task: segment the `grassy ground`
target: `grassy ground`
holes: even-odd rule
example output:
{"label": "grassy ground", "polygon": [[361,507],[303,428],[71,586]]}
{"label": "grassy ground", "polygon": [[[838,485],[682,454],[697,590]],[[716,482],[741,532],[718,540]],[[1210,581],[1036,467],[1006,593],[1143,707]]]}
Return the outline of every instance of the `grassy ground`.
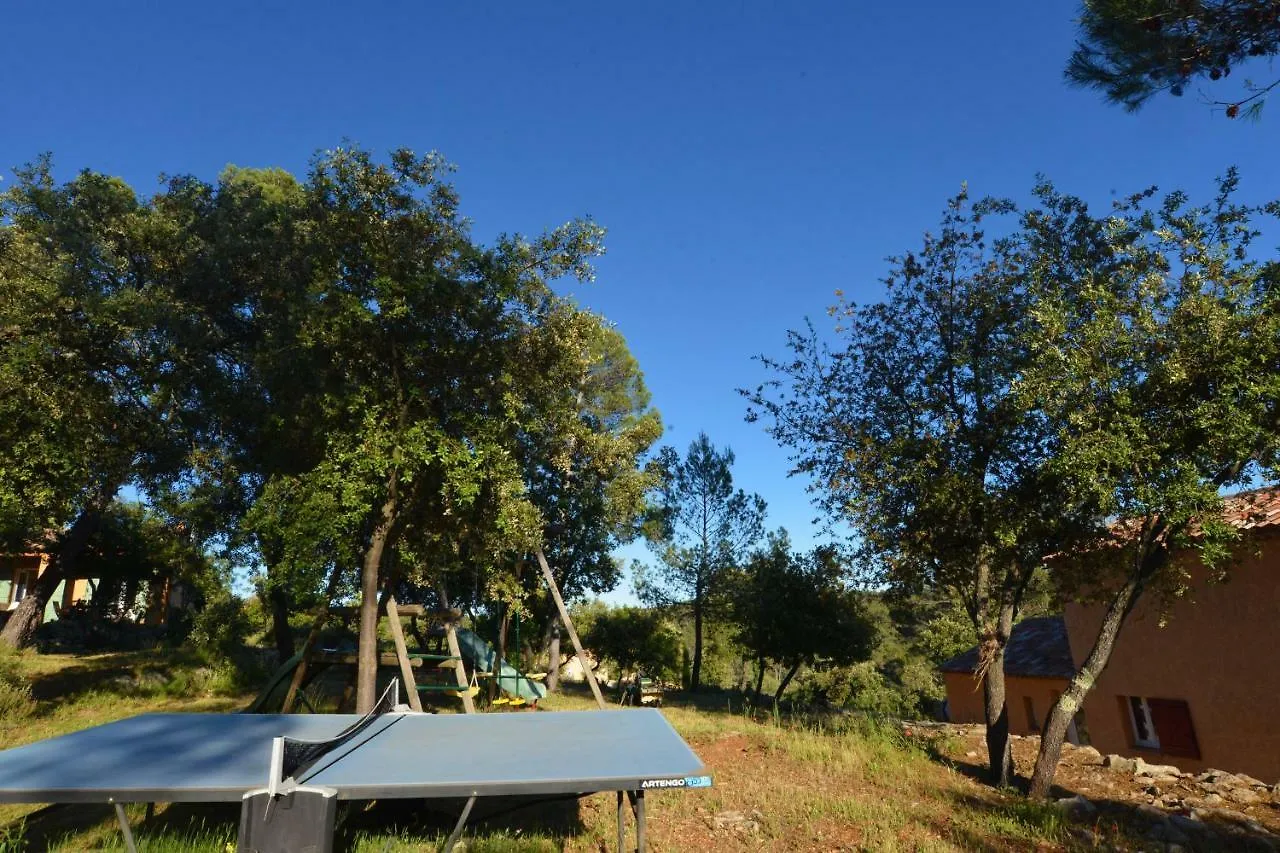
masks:
{"label": "grassy ground", "polygon": [[[664,714],[714,772],[716,786],[708,790],[656,792],[647,798],[650,850],[754,850],[994,851],[1079,849],[1057,811],[985,787],[933,757],[949,746],[904,739],[897,729],[848,720],[753,719],[729,696],[712,694],[693,702],[670,696]],[[252,696],[237,690],[234,679],[195,660],[147,653],[87,656],[11,655],[0,667],[29,681],[33,698],[27,708],[0,718],[0,747],[13,746],[146,711],[230,711],[244,706]],[[478,803],[465,846],[468,851],[594,851],[614,849],[615,796],[602,794],[570,802],[525,806],[510,801],[485,805],[509,810],[486,821]],[[2,806],[0,810],[0,851],[122,849],[119,834],[107,808]],[[420,804],[348,806],[339,818],[342,849],[382,853],[433,849],[443,841],[457,812],[424,813]],[[238,807],[159,806],[150,818],[140,804],[128,808],[142,851],[224,851],[235,835]],[[571,692],[545,701],[550,710],[579,710],[595,707],[587,695]]]}

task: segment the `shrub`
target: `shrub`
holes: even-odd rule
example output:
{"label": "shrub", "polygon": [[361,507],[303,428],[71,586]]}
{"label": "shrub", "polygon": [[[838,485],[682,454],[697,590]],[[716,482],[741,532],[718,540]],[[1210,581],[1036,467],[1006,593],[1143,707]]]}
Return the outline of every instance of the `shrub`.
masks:
{"label": "shrub", "polygon": [[57,620],[42,624],[35,633],[35,646],[42,652],[67,652],[128,651],[154,648],[163,641],[167,629],[163,626],[142,625],[124,617],[113,617],[89,604],[79,603],[62,610]]}
{"label": "shrub", "polygon": [[246,639],[253,630],[242,599],[231,595],[210,599],[203,609],[193,617],[189,639],[191,645],[217,659],[224,660],[233,660],[243,648]]}
{"label": "shrub", "polygon": [[878,671],[872,663],[865,662],[847,666],[809,671],[795,690],[794,701],[833,710],[849,710],[884,718],[906,718],[915,716],[918,710],[915,696],[904,691]]}

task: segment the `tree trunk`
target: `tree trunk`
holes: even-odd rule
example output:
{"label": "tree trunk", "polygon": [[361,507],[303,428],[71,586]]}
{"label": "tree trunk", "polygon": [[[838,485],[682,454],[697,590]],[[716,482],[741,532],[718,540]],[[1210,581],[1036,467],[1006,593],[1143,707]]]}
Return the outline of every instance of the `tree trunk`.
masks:
{"label": "tree trunk", "polygon": [[498,630],[496,649],[498,663],[494,664],[495,678],[490,681],[496,685],[497,692],[499,696],[504,686],[501,673],[501,663],[507,661],[507,636],[511,614],[511,606],[504,603]]}
{"label": "tree trunk", "polygon": [[781,697],[791,681],[799,670],[801,663],[796,661],[790,668],[780,683],[778,688],[774,695],[774,706],[776,709],[779,705]]}
{"label": "tree trunk", "polygon": [[32,642],[36,631],[42,622],[45,608],[60,582],[73,575],[79,558],[84,551],[90,538],[100,525],[102,511],[114,496],[116,489],[103,489],[96,498],[88,503],[68,530],[59,540],[46,568],[9,618],[0,634],[0,642],[16,648],[24,648]]}
{"label": "tree trunk", "polygon": [[1108,607],[1093,646],[1084,663],[1054,704],[1045,724],[1028,794],[1031,798],[1042,799],[1048,796],[1052,787],[1063,744],[1068,728],[1087,695],[1106,666],[1124,622],[1141,593],[1149,572],[1139,572],[1114,595]]}
{"label": "tree trunk", "polygon": [[695,692],[699,689],[703,654],[703,612],[701,595],[695,597],[693,607],[695,636],[694,641],[694,650],[690,682],[690,691]]}
{"label": "tree trunk", "polygon": [[549,642],[549,664],[545,684],[549,693],[553,693],[557,690],[561,657],[560,656],[560,631],[558,619],[553,618],[551,625],[551,634]]}
{"label": "tree trunk", "polygon": [[989,658],[985,661],[984,682],[984,705],[989,764],[989,776],[991,784],[997,787],[1007,787],[1012,784],[1014,771],[1009,734],[1009,718],[1006,697],[1004,666],[1005,650],[1012,628],[1014,606],[1011,604],[1002,605],[995,630],[982,639]]}
{"label": "tree trunk", "polygon": [[396,478],[393,473],[387,500],[382,507],[380,519],[371,536],[369,545],[363,556],[361,574],[361,598],[358,652],[357,713],[364,714],[372,710],[376,701],[376,676],[378,663],[377,644],[377,629],[379,613],[380,576],[384,553],[391,542],[393,529],[397,515]]}
{"label": "tree trunk", "polygon": [[758,708],[761,703],[762,699],[762,685],[764,677],[766,664],[764,656],[760,656],[757,660],[757,676],[754,694],[754,703]]}
{"label": "tree trunk", "polygon": [[268,596],[272,610],[273,636],[280,664],[286,662],[295,655],[295,645],[292,630],[289,624],[290,603],[288,594],[283,590],[273,586],[269,591]]}

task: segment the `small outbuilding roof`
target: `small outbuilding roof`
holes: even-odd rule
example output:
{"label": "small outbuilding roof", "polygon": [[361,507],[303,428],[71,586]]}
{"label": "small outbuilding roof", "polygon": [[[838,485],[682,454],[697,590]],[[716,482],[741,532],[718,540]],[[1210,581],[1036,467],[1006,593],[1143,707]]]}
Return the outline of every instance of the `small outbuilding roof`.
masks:
{"label": "small outbuilding roof", "polygon": [[[1014,627],[1005,651],[1005,675],[1012,676],[1051,678],[1071,678],[1075,673],[1065,622],[1061,615],[1025,619]],[[978,664],[979,649],[977,645],[940,665],[941,671],[973,674]]]}

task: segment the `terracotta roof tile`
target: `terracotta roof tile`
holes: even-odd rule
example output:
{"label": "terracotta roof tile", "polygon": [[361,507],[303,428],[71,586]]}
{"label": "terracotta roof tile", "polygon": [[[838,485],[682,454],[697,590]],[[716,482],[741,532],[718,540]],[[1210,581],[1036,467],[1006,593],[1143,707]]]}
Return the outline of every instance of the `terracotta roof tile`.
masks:
{"label": "terracotta roof tile", "polygon": [[1224,517],[1240,529],[1253,529],[1274,526],[1280,523],[1280,487],[1270,487],[1239,493],[1225,498]]}

